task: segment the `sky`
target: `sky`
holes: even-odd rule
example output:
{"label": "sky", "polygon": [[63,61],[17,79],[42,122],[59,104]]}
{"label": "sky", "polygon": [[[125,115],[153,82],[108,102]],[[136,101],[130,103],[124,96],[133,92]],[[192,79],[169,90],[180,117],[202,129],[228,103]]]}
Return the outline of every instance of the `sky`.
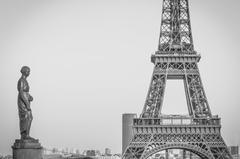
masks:
{"label": "sky", "polygon": [[[31,73],[28,79],[31,94],[34,100],[31,104],[33,119],[30,135],[38,139],[44,147],[71,148],[77,148],[81,151],[88,149],[97,149],[103,152],[106,147],[111,148],[113,153],[121,153],[121,121],[123,113],[141,113],[147,93],[154,65],[150,61],[150,56],[157,50],[161,18],[162,0],[45,0],[0,0],[0,7],[0,112],[0,154],[11,154],[11,148],[15,139],[19,139],[19,121],[17,107],[17,82],[21,75],[20,70],[23,65],[31,67]],[[228,145],[240,145],[239,104],[240,94],[239,47],[240,25],[239,0],[189,0],[192,30],[195,49],[202,57],[198,65],[204,87],[212,113],[221,117],[222,127],[222,135]],[[167,81],[166,91],[163,106],[163,113],[173,113],[187,114],[187,106],[182,81]]]}

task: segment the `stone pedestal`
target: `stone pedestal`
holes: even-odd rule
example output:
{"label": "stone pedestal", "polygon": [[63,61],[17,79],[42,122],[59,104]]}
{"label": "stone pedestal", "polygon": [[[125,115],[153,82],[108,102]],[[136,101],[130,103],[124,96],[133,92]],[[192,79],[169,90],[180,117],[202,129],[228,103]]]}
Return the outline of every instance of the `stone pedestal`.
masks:
{"label": "stone pedestal", "polygon": [[34,140],[32,139],[30,140],[26,139],[28,140],[17,139],[12,147],[13,153],[13,159],[43,159],[43,149],[41,145],[38,140]]}

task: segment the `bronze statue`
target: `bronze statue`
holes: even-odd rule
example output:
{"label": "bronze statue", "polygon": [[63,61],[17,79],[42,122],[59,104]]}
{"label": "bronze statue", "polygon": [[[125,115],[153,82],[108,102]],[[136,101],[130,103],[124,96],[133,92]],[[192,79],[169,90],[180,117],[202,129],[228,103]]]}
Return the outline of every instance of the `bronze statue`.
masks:
{"label": "bronze statue", "polygon": [[26,139],[35,139],[31,137],[30,138],[29,134],[32,121],[33,118],[30,106],[30,102],[33,101],[33,97],[29,94],[29,86],[26,78],[29,76],[30,72],[30,68],[27,66],[23,66],[21,69],[22,76],[21,77],[18,81],[17,88],[19,93],[18,94],[18,107],[20,123],[20,129],[21,139],[25,140]]}

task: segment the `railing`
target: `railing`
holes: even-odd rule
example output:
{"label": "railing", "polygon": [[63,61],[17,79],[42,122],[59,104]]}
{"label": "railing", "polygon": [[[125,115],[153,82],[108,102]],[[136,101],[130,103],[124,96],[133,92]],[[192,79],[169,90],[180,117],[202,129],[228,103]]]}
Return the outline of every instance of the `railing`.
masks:
{"label": "railing", "polygon": [[188,116],[170,115],[166,116],[162,116],[158,118],[134,118],[133,122],[133,126],[148,126],[171,125],[220,125],[220,118],[219,118],[216,116],[214,116],[210,118],[195,118]]}

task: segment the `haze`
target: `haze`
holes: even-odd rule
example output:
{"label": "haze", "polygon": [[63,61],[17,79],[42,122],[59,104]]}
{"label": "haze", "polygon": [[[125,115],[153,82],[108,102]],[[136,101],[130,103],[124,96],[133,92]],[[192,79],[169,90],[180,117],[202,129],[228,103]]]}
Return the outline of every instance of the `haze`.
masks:
{"label": "haze", "polygon": [[[107,147],[111,148],[113,153],[121,153],[121,113],[141,113],[149,85],[154,65],[150,61],[150,56],[157,49],[161,16],[162,0],[64,0],[10,0],[6,1],[2,0],[0,4],[0,72],[1,76],[0,89],[0,154],[11,154],[11,146],[19,136],[19,122],[17,108],[17,81],[20,77],[20,68],[24,65],[30,66],[31,73],[28,79],[30,86],[30,94],[35,98],[31,106],[34,117],[31,130],[31,136],[38,138],[44,147],[71,148],[77,148],[81,151],[88,149],[98,149],[102,151]],[[240,77],[239,72],[240,64],[239,41],[240,31],[239,0],[189,0],[192,29],[195,50],[202,54],[202,58],[199,64],[201,76],[210,107],[213,114],[218,114],[222,119],[222,135],[228,145],[235,145],[240,144],[239,106],[240,92]],[[187,107],[182,83],[178,81],[169,81],[167,85],[163,108],[164,113],[187,113]]]}

